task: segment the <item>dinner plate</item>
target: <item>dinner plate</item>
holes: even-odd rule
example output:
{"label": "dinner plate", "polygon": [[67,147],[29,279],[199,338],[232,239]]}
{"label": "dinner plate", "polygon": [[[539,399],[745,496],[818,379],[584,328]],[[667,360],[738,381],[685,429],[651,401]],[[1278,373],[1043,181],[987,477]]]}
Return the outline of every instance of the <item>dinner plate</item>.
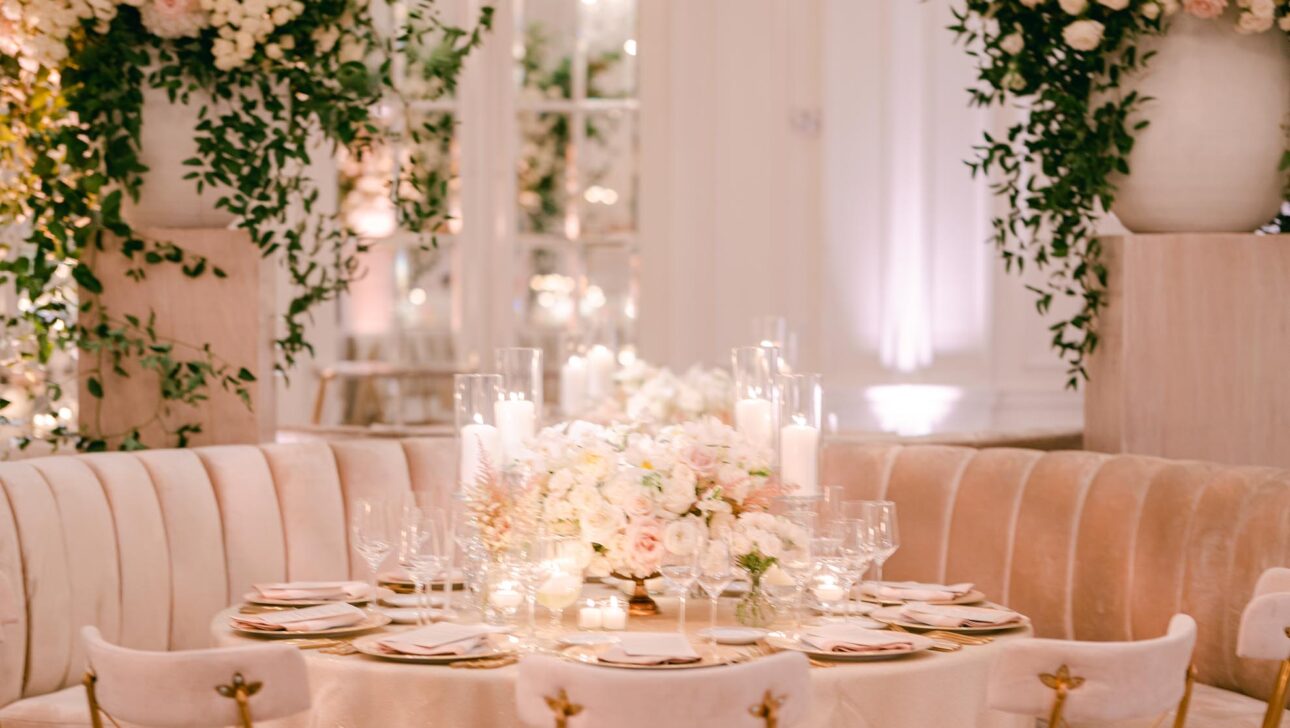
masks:
{"label": "dinner plate", "polygon": [[952,600],[938,600],[934,601],[882,599],[874,595],[862,595],[861,599],[866,602],[885,606],[902,605],[914,601],[941,606],[960,605],[976,605],[985,601],[985,596],[983,592],[974,589]]}
{"label": "dinner plate", "polygon": [[920,622],[910,620],[900,614],[901,607],[892,606],[882,608],[874,611],[869,616],[879,621],[909,629],[924,631],[936,630],[949,632],[969,634],[1007,631],[1029,626],[1030,622],[1029,618],[1024,615],[1020,615],[1020,621],[1003,625],[993,625],[977,627],[945,627],[925,624]]}
{"label": "dinner plate", "polygon": [[421,664],[443,664],[509,655],[515,652],[515,639],[506,635],[494,635],[468,653],[456,655],[411,655],[387,652],[379,644],[380,640],[388,637],[388,634],[374,634],[357,638],[351,643],[358,652],[372,657],[388,661]]}
{"label": "dinner plate", "polygon": [[422,610],[412,607],[376,607],[376,611],[389,616],[394,624],[410,625],[417,624],[419,614],[423,613],[432,621],[441,621],[447,617],[447,613],[439,609]]}
{"label": "dinner plate", "polygon": [[250,636],[269,638],[292,638],[334,636],[352,634],[378,628],[388,624],[392,621],[390,616],[378,613],[368,613],[363,621],[353,625],[313,631],[289,631],[285,630],[277,631],[254,629],[242,627],[230,621],[230,628],[237,633]]}
{"label": "dinner plate", "polygon": [[871,617],[859,615],[853,616],[826,616],[818,617],[818,623],[823,624],[847,624],[868,629],[883,630],[888,628],[888,624],[871,618]]}
{"label": "dinner plate", "polygon": [[[412,594],[397,594],[391,593],[379,599],[381,604],[393,607],[408,608],[418,606],[418,595]],[[440,591],[432,594],[427,594],[428,601],[432,608],[439,608],[443,606],[445,602],[444,596]]]}
{"label": "dinner plate", "polygon": [[[389,589],[398,594],[406,594],[414,592],[415,584],[411,579],[397,573],[387,573],[379,575],[378,584]],[[455,570],[452,575],[451,585],[454,592],[465,589],[464,576],[460,570]],[[428,583],[430,590],[436,592],[441,592],[444,584],[444,580],[436,580]]]}
{"label": "dinner plate", "polygon": [[609,644],[587,646],[574,646],[563,650],[561,654],[567,659],[601,667],[643,670],[677,670],[713,667],[730,664],[732,658],[709,653],[701,653],[700,661],[683,664],[639,665],[599,661],[599,656],[603,651],[613,646]]}
{"label": "dinner plate", "polygon": [[767,630],[747,627],[711,627],[701,630],[698,634],[702,637],[712,639],[719,644],[734,645],[748,645],[756,643],[768,634]]}
{"label": "dinner plate", "polygon": [[845,653],[822,651],[802,643],[798,639],[779,634],[773,634],[766,637],[767,644],[774,648],[799,652],[817,659],[844,662],[863,662],[896,659],[927,650],[933,646],[935,640],[915,634],[906,635],[913,644],[913,648],[909,650],[866,653]]}
{"label": "dinner plate", "polygon": [[[303,599],[289,600],[268,598],[261,596],[258,592],[253,590],[243,595],[243,599],[246,603],[265,606],[300,607],[318,606],[326,604],[343,602],[356,605],[365,604],[370,601],[370,594],[360,598],[348,600],[332,599]],[[378,588],[376,593],[379,600],[387,594],[392,594],[391,590]]]}

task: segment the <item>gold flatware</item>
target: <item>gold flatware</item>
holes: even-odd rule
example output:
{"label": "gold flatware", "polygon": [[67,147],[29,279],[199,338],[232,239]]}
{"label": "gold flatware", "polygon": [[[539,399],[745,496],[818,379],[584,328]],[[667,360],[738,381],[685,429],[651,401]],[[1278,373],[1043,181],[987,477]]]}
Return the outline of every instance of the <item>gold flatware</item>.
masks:
{"label": "gold flatware", "polygon": [[[923,634],[934,642],[929,649],[940,652],[955,652],[963,648],[964,644],[953,640],[934,637],[931,632]],[[888,626],[891,631],[909,634],[917,634],[912,630],[902,627],[899,625],[889,623]]]}
{"label": "gold flatware", "polygon": [[315,649],[333,647],[344,643],[343,640],[324,638],[301,638],[297,639],[280,640],[278,644],[285,644],[295,646],[301,649]]}
{"label": "gold flatware", "polygon": [[808,657],[810,664],[815,667],[822,668],[831,668],[836,667],[839,663],[821,660],[813,657]]}
{"label": "gold flatware", "polygon": [[343,642],[332,646],[319,649],[320,653],[342,656],[356,654],[360,651],[351,643],[347,642]]}
{"label": "gold flatware", "polygon": [[994,641],[992,637],[978,636],[956,633],[943,630],[935,630],[924,633],[930,637],[939,638],[956,642],[966,645],[983,645],[992,643]]}
{"label": "gold flatware", "polygon": [[473,660],[466,660],[449,663],[450,667],[458,669],[496,669],[508,666],[517,663],[519,658],[515,655],[504,655],[498,657],[488,658],[484,658]]}

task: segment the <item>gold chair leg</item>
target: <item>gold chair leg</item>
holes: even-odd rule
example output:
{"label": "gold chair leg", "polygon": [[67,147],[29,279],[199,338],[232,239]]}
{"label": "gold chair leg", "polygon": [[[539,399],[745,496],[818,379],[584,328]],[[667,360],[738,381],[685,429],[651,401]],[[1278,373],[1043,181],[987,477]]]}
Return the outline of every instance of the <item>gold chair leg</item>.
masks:
{"label": "gold chair leg", "polygon": [[1068,666],[1062,664],[1055,674],[1042,674],[1038,677],[1044,685],[1055,691],[1055,699],[1049,716],[1048,723],[1049,728],[1060,728],[1064,709],[1064,705],[1070,690],[1078,688],[1085,682],[1084,678],[1071,675]]}
{"label": "gold chair leg", "polygon": [[778,728],[778,713],[785,700],[784,696],[776,697],[769,688],[765,693],[762,702],[749,708],[749,712],[753,717],[762,718],[765,723],[765,728]]}
{"label": "gold chair leg", "polygon": [[221,696],[232,699],[237,703],[238,708],[240,728],[253,728],[249,703],[249,698],[259,692],[262,687],[262,682],[246,682],[241,673],[235,673],[230,685],[218,685],[215,689]]}
{"label": "gold chair leg", "polygon": [[1189,665],[1186,675],[1184,693],[1177,709],[1174,724],[1174,728],[1184,728],[1192,694],[1197,671],[1196,664]]}
{"label": "gold chair leg", "polygon": [[566,690],[562,688],[556,697],[546,696],[545,700],[555,719],[555,728],[568,728],[568,719],[582,712],[583,706],[570,702]]}
{"label": "gold chair leg", "polygon": [[[1269,699],[1268,706],[1262,728],[1278,728],[1285,710],[1287,690],[1290,685],[1290,658],[1282,661],[1273,692]],[[1290,634],[1290,630],[1286,631]]]}
{"label": "gold chair leg", "polygon": [[91,671],[87,671],[84,675],[82,681],[86,691],[88,705],[90,716],[90,720],[92,728],[103,728],[99,705],[98,705],[95,686],[96,682],[96,675]]}

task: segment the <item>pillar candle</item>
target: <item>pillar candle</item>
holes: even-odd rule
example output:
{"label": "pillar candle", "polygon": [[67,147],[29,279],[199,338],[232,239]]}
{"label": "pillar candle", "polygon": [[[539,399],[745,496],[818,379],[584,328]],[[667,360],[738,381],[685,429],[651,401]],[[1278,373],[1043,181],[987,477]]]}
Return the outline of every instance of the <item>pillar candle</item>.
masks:
{"label": "pillar candle", "polygon": [[585,401],[587,396],[588,374],[586,362],[581,356],[573,355],[562,365],[560,383],[560,400],[561,412],[567,417],[574,417],[582,413],[586,406]]}
{"label": "pillar candle", "polygon": [[587,395],[593,405],[613,394],[613,378],[616,365],[614,354],[608,347],[601,345],[596,345],[588,352],[587,363]]}
{"label": "pillar candle", "polygon": [[772,405],[771,401],[763,399],[750,399],[737,400],[735,404],[734,417],[736,429],[755,445],[762,447],[773,447],[773,428]]}
{"label": "pillar candle", "polygon": [[496,471],[501,465],[501,447],[500,438],[497,428],[491,425],[475,423],[463,426],[460,432],[460,440],[459,483],[468,486],[474,485],[485,472],[486,463]]}
{"label": "pillar candle", "polygon": [[495,402],[495,416],[500,437],[502,462],[496,464],[500,467],[507,465],[522,454],[526,442],[536,435],[536,408],[533,402],[521,399],[506,399]]}
{"label": "pillar candle", "polygon": [[818,494],[819,489],[818,472],[818,450],[821,431],[815,427],[803,424],[790,424],[783,427],[780,434],[780,455],[781,479],[787,485],[798,487],[792,494],[810,496]]}

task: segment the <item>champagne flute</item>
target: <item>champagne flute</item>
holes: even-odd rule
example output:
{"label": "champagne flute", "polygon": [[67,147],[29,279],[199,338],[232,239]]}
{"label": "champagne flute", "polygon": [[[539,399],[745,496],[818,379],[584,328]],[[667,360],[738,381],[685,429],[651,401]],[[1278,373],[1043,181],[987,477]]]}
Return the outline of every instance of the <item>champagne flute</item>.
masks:
{"label": "champagne flute", "polygon": [[851,588],[864,577],[872,557],[871,542],[866,521],[862,519],[845,520],[844,538],[839,552],[846,570],[847,597],[843,605],[845,619],[849,620],[852,616],[850,601]]}
{"label": "champagne flute", "polygon": [[704,546],[700,557],[698,577],[698,582],[708,596],[710,601],[710,635],[715,644],[716,638],[713,632],[717,625],[718,606],[721,593],[733,582],[735,574],[729,546],[726,541],[719,539],[710,539]]}
{"label": "champagne flute", "polygon": [[815,566],[812,556],[812,540],[815,530],[816,514],[808,511],[791,511],[783,516],[795,525],[799,531],[795,538],[785,540],[779,561],[782,567],[793,579],[795,588],[793,613],[795,629],[800,629],[802,621],[802,610],[806,586]]}
{"label": "champagne flute", "polygon": [[680,608],[679,613],[678,631],[684,635],[687,598],[689,592],[699,575],[699,549],[695,548],[689,554],[666,554],[660,571],[670,590],[678,595]]}
{"label": "champagne flute", "polygon": [[893,501],[877,500],[867,502],[865,510],[873,552],[872,558],[875,565],[875,577],[880,584],[883,580],[882,568],[884,563],[899,547],[899,538],[896,505]]}
{"label": "champagne flute", "polygon": [[352,546],[368,567],[370,575],[370,599],[375,602],[377,591],[378,570],[385,559],[394,547],[395,527],[391,503],[383,498],[357,498],[352,501],[350,512]]}

